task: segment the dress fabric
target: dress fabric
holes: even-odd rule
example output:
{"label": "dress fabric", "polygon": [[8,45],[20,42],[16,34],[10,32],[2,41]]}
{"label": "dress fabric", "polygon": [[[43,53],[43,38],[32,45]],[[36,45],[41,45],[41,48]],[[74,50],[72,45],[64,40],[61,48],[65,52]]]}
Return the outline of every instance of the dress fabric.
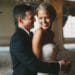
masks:
{"label": "dress fabric", "polygon": [[[52,56],[56,49],[55,50],[55,45],[50,43],[48,44],[43,45],[42,49],[42,53],[43,57],[42,58],[44,62],[50,62],[48,61],[55,59],[53,58],[52,57]],[[49,73],[37,73],[37,75],[59,75],[57,74],[53,73],[55,74],[51,73],[53,74]]]}

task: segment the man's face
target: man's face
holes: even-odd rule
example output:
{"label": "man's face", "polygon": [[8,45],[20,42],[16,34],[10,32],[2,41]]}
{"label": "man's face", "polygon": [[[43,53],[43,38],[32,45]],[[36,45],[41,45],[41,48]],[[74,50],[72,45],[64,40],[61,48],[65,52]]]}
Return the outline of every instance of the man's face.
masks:
{"label": "man's face", "polygon": [[29,30],[33,27],[34,21],[34,16],[32,11],[27,11],[25,14],[25,16],[22,20],[22,24],[24,27],[25,28],[28,30]]}

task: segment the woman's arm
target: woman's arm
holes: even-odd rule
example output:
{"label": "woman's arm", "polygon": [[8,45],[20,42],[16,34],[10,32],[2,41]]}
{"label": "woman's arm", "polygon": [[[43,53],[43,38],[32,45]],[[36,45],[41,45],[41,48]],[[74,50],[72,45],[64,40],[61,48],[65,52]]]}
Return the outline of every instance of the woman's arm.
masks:
{"label": "woman's arm", "polygon": [[37,58],[41,59],[42,55],[41,42],[42,44],[42,32],[43,32],[40,28],[34,33],[32,41],[32,46],[33,50],[32,48],[33,52]]}

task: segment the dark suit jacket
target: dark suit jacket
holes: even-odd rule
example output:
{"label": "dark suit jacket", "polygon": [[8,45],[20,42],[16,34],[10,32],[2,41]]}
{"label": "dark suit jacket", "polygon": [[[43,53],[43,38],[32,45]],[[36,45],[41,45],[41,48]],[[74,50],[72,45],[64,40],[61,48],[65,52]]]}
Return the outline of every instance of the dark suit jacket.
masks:
{"label": "dark suit jacket", "polygon": [[32,48],[31,37],[29,37],[29,35],[23,30],[19,28],[18,28],[16,32],[14,34],[11,39],[10,46],[10,53],[12,58],[13,66],[13,75],[36,75],[37,72],[54,73],[58,73],[60,68],[58,67],[60,67],[58,63],[57,62],[48,64],[47,62],[43,62],[36,58],[32,51]]}

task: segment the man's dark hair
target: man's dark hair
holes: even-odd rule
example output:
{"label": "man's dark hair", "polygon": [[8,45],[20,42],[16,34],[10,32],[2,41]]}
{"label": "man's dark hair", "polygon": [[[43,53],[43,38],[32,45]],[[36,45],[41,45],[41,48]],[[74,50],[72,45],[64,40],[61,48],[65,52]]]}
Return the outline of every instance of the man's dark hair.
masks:
{"label": "man's dark hair", "polygon": [[25,13],[30,10],[32,11],[33,10],[31,6],[30,5],[20,4],[18,5],[16,5],[13,10],[13,14],[15,22],[16,25],[17,23],[18,16],[19,17],[24,18],[25,17]]}

